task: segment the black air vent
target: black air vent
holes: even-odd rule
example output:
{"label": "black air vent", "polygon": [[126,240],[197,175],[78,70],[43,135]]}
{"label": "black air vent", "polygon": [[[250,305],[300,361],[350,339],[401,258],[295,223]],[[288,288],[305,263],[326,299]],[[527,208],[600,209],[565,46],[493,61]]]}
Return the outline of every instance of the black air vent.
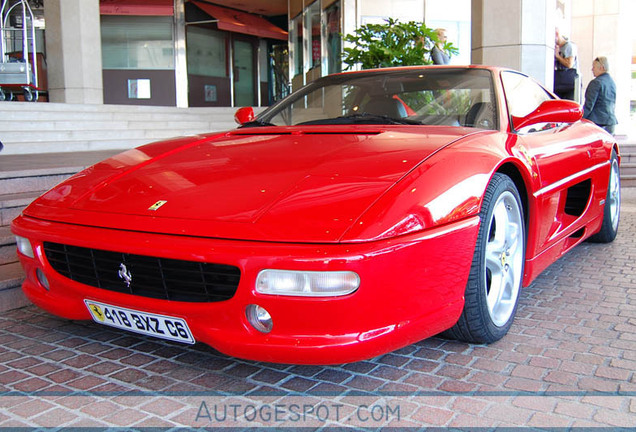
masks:
{"label": "black air vent", "polygon": [[187,302],[216,302],[229,299],[235,294],[240,278],[240,270],[233,266],[153,257],[78,247],[54,243],[44,242],[44,248],[46,257],[52,267],[63,276],[83,284],[107,290],[151,298]]}
{"label": "black air vent", "polygon": [[565,208],[565,213],[569,215],[577,217],[582,215],[585,209],[586,209],[591,197],[591,180],[587,179],[569,188],[568,187]]}

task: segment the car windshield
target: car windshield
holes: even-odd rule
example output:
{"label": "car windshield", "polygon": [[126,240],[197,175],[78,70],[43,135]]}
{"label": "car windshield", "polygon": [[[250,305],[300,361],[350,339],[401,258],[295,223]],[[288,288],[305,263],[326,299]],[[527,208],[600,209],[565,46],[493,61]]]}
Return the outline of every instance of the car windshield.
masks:
{"label": "car windshield", "polygon": [[255,121],[245,124],[244,127],[260,126],[371,124],[443,125],[476,127],[486,129],[497,129],[491,72],[486,70],[463,68],[410,68],[406,70],[377,70],[354,73],[338,74],[321,78],[309,84],[262,113]]}

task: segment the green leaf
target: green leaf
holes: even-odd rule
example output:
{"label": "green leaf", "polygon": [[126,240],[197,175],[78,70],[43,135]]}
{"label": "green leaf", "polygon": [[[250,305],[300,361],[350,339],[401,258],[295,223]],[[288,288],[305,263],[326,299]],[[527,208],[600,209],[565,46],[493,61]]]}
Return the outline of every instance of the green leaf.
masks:
{"label": "green leaf", "polygon": [[[349,70],[359,64],[364,69],[383,67],[431,64],[430,51],[438,41],[437,35],[433,29],[427,27],[424,23],[412,21],[403,23],[393,18],[388,18],[384,24],[369,24],[361,26],[352,34],[345,35],[343,39],[349,46],[344,48],[343,60]],[[450,55],[457,55],[459,50],[450,43],[445,43],[444,50]]]}

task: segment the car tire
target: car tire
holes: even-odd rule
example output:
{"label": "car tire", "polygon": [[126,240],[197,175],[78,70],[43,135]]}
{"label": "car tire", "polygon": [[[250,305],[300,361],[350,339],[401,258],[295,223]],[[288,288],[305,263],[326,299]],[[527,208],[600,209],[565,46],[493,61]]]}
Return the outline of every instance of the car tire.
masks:
{"label": "car tire", "polygon": [[450,329],[445,332],[445,336],[472,343],[491,343],[500,339],[507,333],[512,324],[517,308],[522,282],[525,256],[526,238],[523,208],[518,190],[513,182],[508,176],[496,173],[491,180],[485,193],[480,214],[481,221],[471,268],[465,292],[465,302],[463,311],[457,323]]}
{"label": "car tire", "polygon": [[620,217],[621,192],[620,187],[620,173],[618,159],[615,150],[612,150],[610,161],[610,173],[606,196],[604,206],[602,225],[600,231],[589,238],[589,242],[604,243],[608,243],[613,241],[617,235]]}

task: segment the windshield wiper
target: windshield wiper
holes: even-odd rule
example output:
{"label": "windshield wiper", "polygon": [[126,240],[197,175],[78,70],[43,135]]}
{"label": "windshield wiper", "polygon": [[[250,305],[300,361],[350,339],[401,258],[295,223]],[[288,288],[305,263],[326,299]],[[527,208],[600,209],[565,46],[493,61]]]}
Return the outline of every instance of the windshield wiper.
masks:
{"label": "windshield wiper", "polygon": [[423,125],[420,121],[396,118],[384,115],[380,115],[363,112],[334,118],[312,120],[299,123],[296,125],[331,125],[354,124],[389,124],[412,125]]}
{"label": "windshield wiper", "polygon": [[380,115],[363,112],[339,117],[337,118],[339,124],[345,123],[349,121],[353,124],[363,124],[367,123],[374,124],[390,124],[413,125],[422,125],[420,121],[403,118],[397,118],[385,115]]}
{"label": "windshield wiper", "polygon": [[240,126],[240,128],[251,127],[261,127],[276,126],[275,124],[264,121],[259,119],[256,119],[245,123]]}

